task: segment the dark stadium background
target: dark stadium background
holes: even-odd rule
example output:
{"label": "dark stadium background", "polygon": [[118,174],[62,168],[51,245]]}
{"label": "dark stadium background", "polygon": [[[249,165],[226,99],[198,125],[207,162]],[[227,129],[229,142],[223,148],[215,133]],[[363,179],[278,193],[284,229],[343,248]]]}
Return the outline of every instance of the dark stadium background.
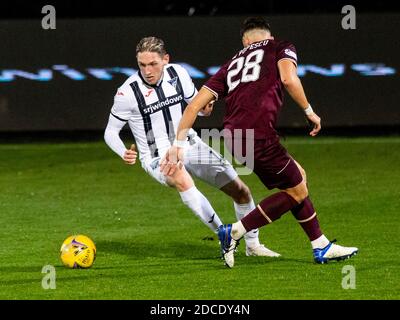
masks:
{"label": "dark stadium background", "polygon": [[[135,45],[142,36],[157,35],[165,40],[172,62],[186,62],[203,73],[203,78],[194,78],[198,88],[208,77],[207,68],[220,65],[241,46],[238,30],[244,17],[251,15],[263,15],[270,21],[274,36],[292,41],[297,47],[300,65],[330,71],[335,64],[343,67],[342,73],[334,77],[307,70],[302,79],[309,100],[322,117],[325,134],[377,134],[398,133],[400,122],[396,89],[400,84],[398,72],[400,49],[395,35],[400,31],[400,13],[394,2],[328,1],[246,1],[240,4],[228,1],[162,1],[130,2],[118,1],[42,1],[28,2],[22,1],[4,2],[0,3],[0,35],[3,45],[0,54],[0,70],[19,70],[35,74],[40,69],[53,69],[52,81],[37,81],[16,77],[11,81],[0,81],[0,136],[4,138],[34,136],[40,137],[73,136],[100,137],[106,123],[114,92],[127,76],[119,73],[113,74],[112,80],[99,80],[86,72],[88,68],[137,68],[134,53]],[[286,102],[279,122],[282,133],[305,133],[308,128],[300,111],[286,94]],[[342,7],[347,4],[354,5],[357,13],[357,30],[341,29]],[[56,8],[57,30],[41,29],[42,7],[51,3]],[[217,104],[212,118],[198,120],[195,128],[220,128],[222,124],[223,102]],[[72,80],[55,70],[60,65],[65,65],[84,75],[84,80]],[[370,65],[384,69],[384,74],[365,75],[357,69]]]}

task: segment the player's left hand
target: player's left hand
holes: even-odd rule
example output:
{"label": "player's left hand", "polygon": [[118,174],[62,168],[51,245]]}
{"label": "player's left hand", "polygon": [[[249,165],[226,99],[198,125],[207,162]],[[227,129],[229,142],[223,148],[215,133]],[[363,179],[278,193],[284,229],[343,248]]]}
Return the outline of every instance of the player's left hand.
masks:
{"label": "player's left hand", "polygon": [[311,113],[313,114],[307,115],[307,119],[313,124],[313,128],[311,132],[309,133],[311,137],[312,136],[316,136],[319,132],[321,129],[321,118],[315,113]]}
{"label": "player's left hand", "polygon": [[160,170],[164,175],[168,176],[172,176],[176,171],[177,170],[182,168],[183,154],[183,148],[180,148],[176,146],[172,145],[167,152],[163,158],[160,163]]}

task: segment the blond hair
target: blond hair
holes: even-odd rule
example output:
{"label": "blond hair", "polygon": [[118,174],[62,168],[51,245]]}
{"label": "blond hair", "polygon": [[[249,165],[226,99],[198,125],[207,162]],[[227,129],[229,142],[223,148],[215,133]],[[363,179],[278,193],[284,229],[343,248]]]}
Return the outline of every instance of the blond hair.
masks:
{"label": "blond hair", "polygon": [[155,52],[159,54],[161,55],[159,56],[164,56],[166,53],[164,42],[163,40],[156,37],[146,37],[142,39],[141,39],[137,45],[136,48],[136,54],[143,52]]}

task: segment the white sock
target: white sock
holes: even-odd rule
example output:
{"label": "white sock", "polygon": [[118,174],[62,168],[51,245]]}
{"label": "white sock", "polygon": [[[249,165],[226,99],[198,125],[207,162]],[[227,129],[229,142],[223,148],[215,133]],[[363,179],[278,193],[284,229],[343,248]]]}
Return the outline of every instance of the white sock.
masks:
{"label": "white sock", "polygon": [[330,242],[325,236],[325,235],[322,234],[320,237],[312,241],[311,242],[312,248],[314,249],[318,248],[321,249],[327,246]]}
{"label": "white sock", "polygon": [[183,192],[179,192],[179,193],[184,204],[188,206],[196,216],[198,216],[204,224],[208,226],[213,232],[217,233],[217,229],[222,223],[219,217],[216,213],[207,199],[195,186],[194,186]]}
{"label": "white sock", "polygon": [[247,232],[243,225],[241,221],[235,222],[237,223],[232,224],[232,230],[231,234],[233,239],[238,240],[246,234]]}
{"label": "white sock", "polygon": [[[239,204],[235,202],[234,201],[234,205],[236,216],[238,221],[240,220],[254,209],[255,209],[255,205],[253,199],[248,203],[244,204]],[[244,235],[245,242],[248,247],[252,247],[256,246],[260,244],[259,239],[259,233],[258,229],[253,229]]]}

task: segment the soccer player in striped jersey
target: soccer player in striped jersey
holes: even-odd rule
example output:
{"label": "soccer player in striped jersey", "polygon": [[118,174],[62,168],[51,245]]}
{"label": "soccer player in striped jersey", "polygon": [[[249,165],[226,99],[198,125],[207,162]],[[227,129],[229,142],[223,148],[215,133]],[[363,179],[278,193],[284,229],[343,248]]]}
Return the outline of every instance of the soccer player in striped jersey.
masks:
{"label": "soccer player in striped jersey", "polygon": [[[311,243],[315,262],[319,263],[350,258],[358,252],[358,248],[338,246],[327,239],[320,228],[316,212],[309,196],[305,171],[279,142],[279,137],[275,129],[278,115],[283,103],[284,88],[301,108],[313,126],[310,135],[316,136],[321,128],[321,121],[308,102],[301,82],[297,75],[297,55],[295,46],[288,41],[277,40],[272,37],[269,24],[262,17],[252,17],[245,20],[241,31],[243,48],[224,64],[216,74],[209,79],[186,109],[178,128],[177,140],[167,153],[166,158],[162,160],[161,169],[165,174],[173,174],[177,169],[176,162],[184,158],[184,150],[181,146],[181,141],[197,116],[197,112],[212,100],[225,98],[226,106],[224,125],[225,131],[246,130],[252,129],[254,136],[254,154],[246,155],[254,159],[254,172],[268,189],[278,188],[280,190],[261,201],[253,211],[236,223],[224,225],[220,229],[219,235],[226,265],[232,268],[234,264],[234,254],[237,241],[250,230],[269,224],[278,219],[286,212],[291,211],[307,235]],[[232,153],[237,157],[241,155],[233,148]],[[243,133],[243,144],[249,142]]]}
{"label": "soccer player in striped jersey", "polygon": [[[179,193],[182,200],[203,223],[216,233],[218,228],[223,224],[221,220],[206,198],[196,187],[191,175],[200,179],[221,190],[233,199],[237,219],[241,219],[255,207],[249,188],[243,183],[230,163],[201,140],[193,129],[188,130],[183,143],[186,148],[186,155],[182,169],[177,170],[175,174],[167,177],[160,170],[160,160],[175,140],[178,124],[187,105],[195,96],[197,92],[192,80],[186,70],[178,64],[170,64],[163,40],[155,37],[146,37],[139,42],[136,49],[139,71],[127,79],[116,93],[104,136],[107,145],[128,164],[135,164],[138,152],[133,148],[127,149],[119,135],[122,128],[128,123],[136,142],[142,167],[151,176],[161,184],[175,188]],[[248,233],[245,237],[247,255],[277,257],[278,253],[270,250],[260,243],[257,228]],[[212,102],[199,111],[201,115],[211,114]]]}

